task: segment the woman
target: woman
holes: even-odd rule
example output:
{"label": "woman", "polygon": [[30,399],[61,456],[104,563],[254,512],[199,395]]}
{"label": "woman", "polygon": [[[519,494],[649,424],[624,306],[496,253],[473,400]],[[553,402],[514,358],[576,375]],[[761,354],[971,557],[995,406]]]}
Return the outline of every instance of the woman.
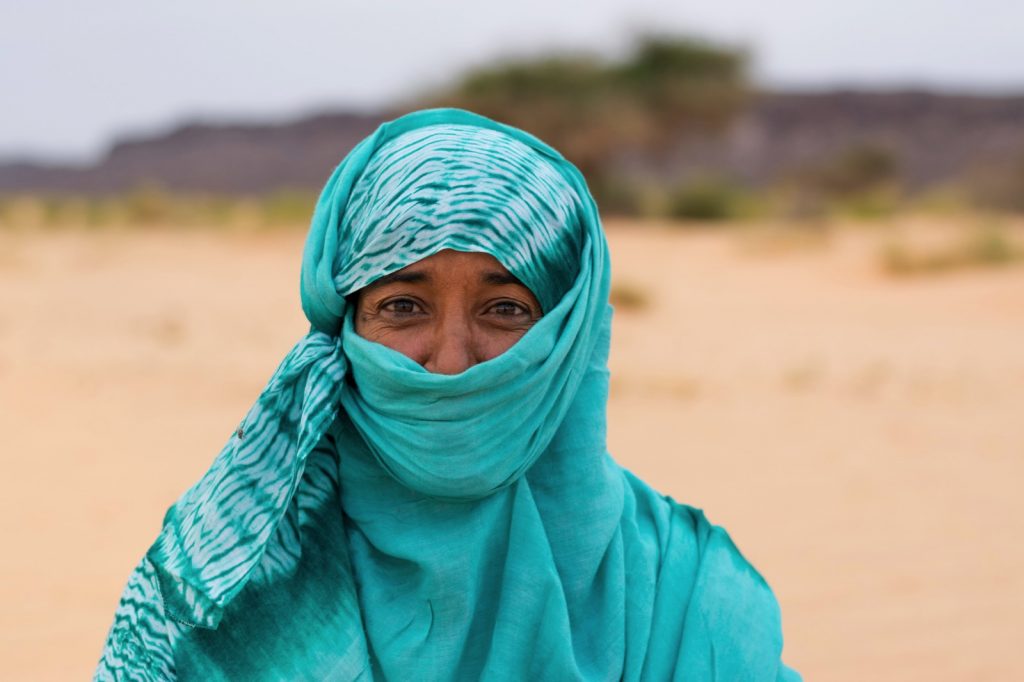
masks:
{"label": "woman", "polygon": [[160,536],[129,578],[96,675],[97,679],[262,680],[449,679],[530,680],[799,680],[782,662],[779,611],[770,590],[720,529],[709,525],[700,512],[663,497],[613,462],[604,446],[610,328],[608,252],[595,205],[579,172],[552,149],[524,132],[458,109],[416,112],[383,125],[349,154],[328,181],[316,209],[303,256],[301,302],[313,328],[284,361],[206,475],[168,510]]}

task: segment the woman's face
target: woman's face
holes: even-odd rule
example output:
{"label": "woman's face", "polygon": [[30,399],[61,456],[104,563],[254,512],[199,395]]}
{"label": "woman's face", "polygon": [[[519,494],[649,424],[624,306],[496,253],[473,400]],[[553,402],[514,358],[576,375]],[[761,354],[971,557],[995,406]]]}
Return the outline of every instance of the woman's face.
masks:
{"label": "woman's face", "polygon": [[491,255],[444,250],[379,279],[358,292],[355,329],[360,336],[384,345],[404,354],[431,372],[442,374],[458,374],[472,366],[495,357],[510,348],[542,315],[541,307],[534,295]]}

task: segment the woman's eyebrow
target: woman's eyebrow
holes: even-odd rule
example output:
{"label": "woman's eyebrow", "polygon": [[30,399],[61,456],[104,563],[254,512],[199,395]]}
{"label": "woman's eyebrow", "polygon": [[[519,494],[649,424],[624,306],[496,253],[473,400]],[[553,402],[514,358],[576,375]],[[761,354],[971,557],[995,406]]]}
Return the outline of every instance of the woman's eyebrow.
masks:
{"label": "woman's eyebrow", "polygon": [[370,284],[367,288],[374,288],[393,283],[420,283],[429,281],[430,277],[426,272],[405,272],[399,271],[381,277]]}
{"label": "woman's eyebrow", "polygon": [[484,274],[482,277],[483,282],[488,284],[497,285],[513,284],[523,286],[521,281],[517,278],[509,273],[500,271],[493,271]]}

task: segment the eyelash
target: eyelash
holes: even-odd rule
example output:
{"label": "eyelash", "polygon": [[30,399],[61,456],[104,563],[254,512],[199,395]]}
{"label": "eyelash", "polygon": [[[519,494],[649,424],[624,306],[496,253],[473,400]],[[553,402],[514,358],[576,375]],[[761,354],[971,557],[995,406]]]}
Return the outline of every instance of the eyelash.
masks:
{"label": "eyelash", "polygon": [[[410,316],[415,315],[422,311],[422,306],[416,301],[412,299],[403,297],[390,300],[383,302],[379,307],[380,311],[389,313],[400,316]],[[418,310],[406,311],[398,311],[391,308],[397,304],[410,304]]]}
{"label": "eyelash", "polygon": [[503,314],[504,315],[512,316],[521,315],[530,315],[531,311],[521,304],[511,301],[499,301],[490,306],[489,310],[495,309],[501,306],[510,306],[518,310],[516,312]]}
{"label": "eyelash", "polygon": [[[422,306],[416,301],[412,299],[403,297],[390,300],[384,302],[379,306],[379,310],[388,313],[399,316],[411,316],[419,314],[422,310]],[[509,306],[515,309],[515,312],[499,313],[503,317],[510,317],[524,315],[531,315],[532,311],[522,304],[508,300],[496,302],[487,308],[489,312],[501,306]],[[399,311],[392,308],[398,304],[409,304],[415,309],[408,311]]]}

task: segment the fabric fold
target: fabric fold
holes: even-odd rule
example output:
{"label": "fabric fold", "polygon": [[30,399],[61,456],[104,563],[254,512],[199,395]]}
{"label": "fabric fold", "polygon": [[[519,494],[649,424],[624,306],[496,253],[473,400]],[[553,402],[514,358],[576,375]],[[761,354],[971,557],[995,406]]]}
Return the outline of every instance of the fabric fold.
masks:
{"label": "fabric fold", "polygon": [[319,443],[335,417],[340,400],[346,365],[339,338],[312,331],[289,352],[252,408],[204,476],[166,512],[161,533],[147,554],[160,579],[160,592],[169,616],[180,622],[198,627],[217,628],[228,602],[241,591],[266,550],[267,545],[287,511],[303,471],[307,455]]}

